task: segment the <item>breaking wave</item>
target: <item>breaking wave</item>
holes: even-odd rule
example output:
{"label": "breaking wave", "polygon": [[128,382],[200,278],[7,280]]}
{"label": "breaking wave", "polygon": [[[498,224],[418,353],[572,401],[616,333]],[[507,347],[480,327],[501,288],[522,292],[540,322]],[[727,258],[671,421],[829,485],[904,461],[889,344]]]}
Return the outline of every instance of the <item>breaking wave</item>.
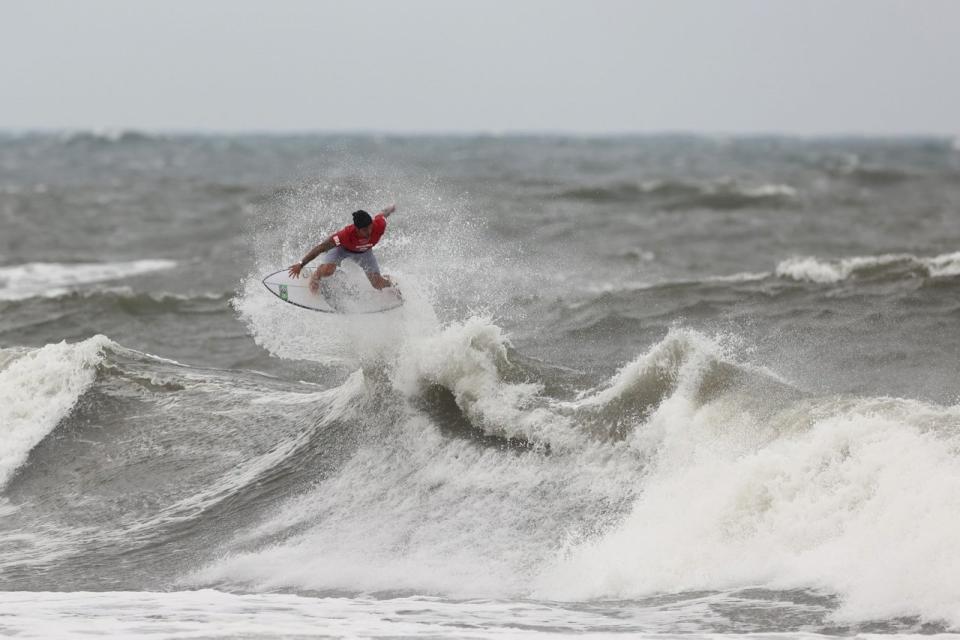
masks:
{"label": "breaking wave", "polygon": [[[97,478],[66,532],[20,556],[53,577],[69,551],[50,552],[51,544],[86,549],[83,562],[109,562],[118,553],[188,586],[265,591],[300,589],[324,593],[430,593],[461,597],[530,597],[567,600],[635,598],[657,593],[753,588],[822,590],[840,599],[835,618],[856,621],[912,616],[958,624],[960,556],[952,543],[960,533],[960,413],[957,408],[891,398],[813,397],[745,357],[751,350],[738,338],[676,328],[598,385],[560,396],[550,392],[548,374],[516,353],[505,331],[487,317],[477,316],[388,340],[328,390],[252,374],[190,368],[125,349],[101,336],[76,344],[53,344],[30,352],[4,352],[0,381],[0,423],[7,432],[0,455],[4,484],[19,471],[15,491],[64,491],[71,473]],[[117,490],[146,476],[152,491],[147,504],[115,504]],[[189,549],[187,563],[154,555],[170,541]],[[97,448],[84,448],[93,423],[112,436]],[[65,420],[78,440],[43,441]],[[98,411],[101,403],[118,415],[116,428]],[[59,456],[70,456],[69,468],[60,469]]]}
{"label": "breaking wave", "polygon": [[[825,590],[840,597],[837,619],[863,620],[912,615],[956,624],[960,590],[950,586],[960,563],[951,542],[960,532],[960,439],[960,415],[956,408],[888,398],[809,397],[771,373],[739,361],[736,344],[677,329],[602,384],[567,401],[549,397],[538,382],[520,382],[501,330],[477,317],[448,327],[405,355],[414,362],[395,373],[390,386],[408,400],[393,421],[396,430],[358,451],[334,478],[293,499],[239,539],[244,547],[194,574],[186,584],[267,590],[289,587],[319,590],[426,592],[460,596],[529,596],[552,599],[632,598],[663,592],[749,588]],[[435,387],[443,388],[467,421],[468,431],[457,433],[438,429]],[[533,448],[512,448],[510,437],[534,442]]]}
{"label": "breaking wave", "polygon": [[572,548],[538,579],[538,595],[559,598],[631,598],[664,591],[724,590],[756,585],[774,589],[809,589],[840,595],[836,619],[858,621],[910,615],[959,625],[960,588],[952,577],[960,568],[960,556],[949,547],[960,530],[960,459],[957,455],[960,415],[956,407],[939,407],[906,400],[834,398],[796,400],[761,420],[725,398],[698,408],[676,397],[659,406],[646,427],[656,433],[657,456],[640,494],[624,521],[594,539]]}
{"label": "breaking wave", "polygon": [[93,384],[97,367],[103,359],[103,350],[112,344],[106,337],[96,336],[83,342],[71,345],[64,342],[48,345],[39,349],[20,353],[6,352],[0,375],[0,431],[3,443],[0,447],[0,489],[5,485],[24,462],[32,448],[51,432],[69,413],[81,395]]}

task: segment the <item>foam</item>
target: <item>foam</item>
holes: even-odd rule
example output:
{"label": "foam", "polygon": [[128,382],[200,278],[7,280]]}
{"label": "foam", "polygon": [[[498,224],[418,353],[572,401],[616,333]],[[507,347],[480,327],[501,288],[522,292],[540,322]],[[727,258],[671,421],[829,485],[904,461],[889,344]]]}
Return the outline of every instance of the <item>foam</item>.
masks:
{"label": "foam", "polygon": [[47,345],[19,356],[0,371],[0,487],[4,486],[26,460],[29,453],[71,410],[79,398],[92,384],[96,375],[96,368],[103,359],[103,350],[113,344],[108,338],[98,335],[79,343],[71,344],[64,342]]}
{"label": "foam", "polygon": [[36,297],[59,297],[82,285],[120,279],[173,268],[177,265],[176,261],[160,259],[148,259],[129,262],[85,263],[46,263],[38,262],[4,267],[0,267],[0,300],[21,300]]}
{"label": "foam", "polygon": [[[186,579],[183,584],[263,591],[286,589],[417,592],[459,597],[530,597],[561,601],[636,599],[657,594],[705,590],[731,594],[743,588],[804,589],[839,595],[839,607],[829,613],[835,621],[853,623],[915,615],[960,626],[960,555],[953,544],[960,532],[960,408],[887,398],[806,398],[795,391],[774,402],[762,387],[738,383],[749,373],[770,384],[783,382],[735,359],[739,346],[734,338],[717,339],[678,328],[600,385],[569,402],[550,400],[537,385],[507,382],[509,339],[490,319],[475,317],[406,345],[389,383],[412,404],[392,404],[391,417],[368,446],[362,446],[336,473],[287,503],[225,548],[237,548]],[[473,424],[489,432],[541,437],[552,446],[549,454],[509,452],[443,433],[414,402],[428,385],[444,385]],[[634,422],[619,439],[595,438],[586,426],[590,418],[609,423]],[[356,405],[363,390],[355,379],[348,394]],[[385,393],[369,385],[366,394]]]}
{"label": "foam", "polygon": [[730,589],[757,585],[777,589],[810,588],[840,595],[842,606],[833,614],[836,620],[857,621],[915,615],[960,625],[960,556],[953,542],[960,536],[960,458],[955,454],[960,426],[960,410],[891,399],[804,401],[763,422],[741,411],[729,398],[697,408],[680,391],[658,407],[645,430],[636,433],[635,446],[655,453],[657,462],[627,520],[600,538],[572,549],[539,579],[538,596],[564,599],[633,598],[654,593],[706,589]]}
{"label": "foam", "polygon": [[[455,597],[510,597],[524,594],[530,569],[556,544],[557,531],[574,524],[564,517],[565,509],[578,504],[591,521],[599,521],[611,491],[619,491],[599,477],[607,473],[636,474],[635,459],[607,460],[596,448],[583,453],[512,453],[441,433],[427,417],[400,413],[389,434],[381,434],[375,443],[362,446],[337,473],[303,494],[290,499],[252,534],[244,535],[226,548],[234,550],[184,580],[184,585],[259,591],[298,589],[354,593],[391,592],[447,595]],[[571,477],[568,471],[580,462],[583,471]]]}
{"label": "foam", "polygon": [[405,346],[391,372],[392,383],[407,396],[414,397],[426,386],[439,385],[449,390],[473,425],[493,435],[516,437],[557,444],[573,436],[567,419],[550,410],[547,400],[541,397],[542,385],[534,382],[505,382],[502,372],[511,366],[508,357],[509,340],[505,332],[489,318],[474,316],[463,322],[452,323],[438,334],[410,340]]}
{"label": "foam", "polygon": [[[393,399],[388,431],[380,424],[375,444],[362,447],[337,473],[307,493],[290,500],[258,527],[239,536],[235,543],[243,552],[229,554],[189,577],[185,584],[260,590],[295,588],[356,592],[405,590],[469,597],[499,597],[525,594],[531,574],[563,539],[579,539],[582,529],[600,528],[616,513],[611,504],[624,504],[637,488],[624,479],[640,477],[645,460],[627,444],[596,439],[582,427],[578,407],[546,398],[538,384],[507,381],[509,340],[503,330],[486,318],[475,317],[406,345],[390,377],[391,386],[410,401],[407,407]],[[537,448],[511,453],[500,447],[478,446],[471,434],[444,433],[416,404],[419,396],[432,384],[447,388],[473,427],[493,435],[521,437],[550,444],[549,456]],[[696,378],[702,361],[712,361],[717,352],[712,342],[693,333],[677,332],[646,357],[651,362],[659,362],[662,352],[681,350],[683,363],[663,362],[670,376]],[[607,389],[588,392],[604,397],[580,403],[595,406],[633,395],[638,374],[624,371],[609,382]],[[250,551],[258,540],[276,540],[279,535],[285,542]],[[605,417],[609,421],[622,422],[622,416]]]}
{"label": "foam", "polygon": [[924,263],[932,277],[952,277],[960,275],[960,252],[940,255],[932,258],[925,259]]}
{"label": "foam", "polygon": [[[626,631],[632,637],[663,638],[659,634],[675,630],[678,608],[687,616],[707,622],[717,617],[709,611],[710,598],[701,598],[679,604],[614,609],[615,616],[606,609],[565,607],[556,603],[484,600],[458,602],[429,597],[373,598],[315,598],[282,593],[258,594],[237,594],[205,589],[193,591],[151,592],[0,592],[0,629],[21,639],[60,640],[98,637],[121,638],[326,638],[335,637],[358,638],[535,638],[573,635],[585,639],[623,637]],[[737,635],[701,634],[684,636],[694,639],[731,640]],[[802,634],[803,639],[818,637],[811,634]]]}

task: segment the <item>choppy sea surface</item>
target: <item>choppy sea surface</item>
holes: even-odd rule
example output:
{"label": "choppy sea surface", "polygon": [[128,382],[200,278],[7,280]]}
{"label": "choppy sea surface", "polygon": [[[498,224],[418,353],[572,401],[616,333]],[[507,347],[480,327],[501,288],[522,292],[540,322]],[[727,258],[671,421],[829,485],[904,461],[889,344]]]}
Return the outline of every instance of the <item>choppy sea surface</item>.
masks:
{"label": "choppy sea surface", "polygon": [[[29,638],[593,637],[895,635],[960,632],[960,143],[946,139],[627,137],[158,136],[136,132],[0,135],[0,635]],[[393,201],[398,206],[376,255],[405,295],[400,310],[361,316],[318,314],[284,304],[261,287],[260,277],[294,262],[361,208],[375,212]]]}

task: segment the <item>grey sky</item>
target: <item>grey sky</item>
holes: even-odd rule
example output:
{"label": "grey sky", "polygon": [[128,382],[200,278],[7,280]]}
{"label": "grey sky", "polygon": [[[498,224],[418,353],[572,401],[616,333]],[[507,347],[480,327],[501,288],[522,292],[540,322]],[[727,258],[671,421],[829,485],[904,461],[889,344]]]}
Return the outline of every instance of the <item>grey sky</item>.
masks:
{"label": "grey sky", "polygon": [[341,1],[0,0],[0,128],[117,128],[217,130],[530,131],[543,130],[585,132],[652,131],[828,133],[960,133],[960,0],[636,0]]}

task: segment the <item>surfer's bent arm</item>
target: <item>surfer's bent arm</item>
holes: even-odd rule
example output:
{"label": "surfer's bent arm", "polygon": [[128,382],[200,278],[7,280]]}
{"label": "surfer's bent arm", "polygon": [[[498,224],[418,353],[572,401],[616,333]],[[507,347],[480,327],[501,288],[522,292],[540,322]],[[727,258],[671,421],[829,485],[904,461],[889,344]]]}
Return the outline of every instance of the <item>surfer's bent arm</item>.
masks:
{"label": "surfer's bent arm", "polygon": [[289,269],[290,274],[295,277],[299,277],[300,270],[319,255],[331,249],[335,246],[335,243],[332,236],[331,237],[317,245],[307,253],[301,261],[291,266]]}
{"label": "surfer's bent arm", "polygon": [[311,261],[323,253],[333,248],[336,245],[332,236],[316,246],[308,252],[304,258],[300,262],[301,266],[306,266]]}

